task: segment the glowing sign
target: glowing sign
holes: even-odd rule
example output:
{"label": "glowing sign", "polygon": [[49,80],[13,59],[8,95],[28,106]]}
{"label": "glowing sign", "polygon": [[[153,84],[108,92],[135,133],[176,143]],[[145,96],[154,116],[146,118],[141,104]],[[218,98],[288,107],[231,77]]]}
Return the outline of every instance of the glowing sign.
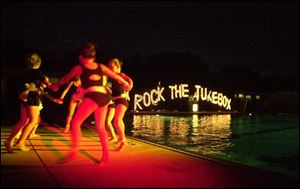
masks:
{"label": "glowing sign", "polygon": [[[193,96],[193,99],[205,101],[218,105],[218,106],[226,108],[227,110],[231,110],[231,99],[230,99],[221,93],[220,92],[208,90],[206,87],[201,87],[200,85],[196,85],[194,86],[195,92]],[[144,105],[144,107],[148,107],[151,105],[157,106],[160,101],[165,101],[165,99],[163,95],[164,87],[157,86],[157,89],[153,89],[149,92],[145,92],[141,95],[139,94],[135,94],[134,99],[134,110],[136,111],[137,109],[142,110]],[[189,98],[189,92],[190,92],[188,84],[182,84],[178,85],[177,84],[173,85],[169,85],[168,87],[170,90],[170,94],[171,100],[173,100],[179,98]]]}
{"label": "glowing sign", "polygon": [[176,99],[177,98],[189,97],[188,92],[189,94],[189,90],[186,88],[188,88],[188,84],[182,84],[177,87],[177,85],[171,86],[168,87],[171,89],[171,99],[174,99],[174,95]]}
{"label": "glowing sign", "polygon": [[145,107],[149,107],[151,104],[157,106],[158,104],[161,100],[165,101],[164,96],[163,98],[162,93],[164,89],[164,87],[160,88],[158,85],[157,90],[155,89],[151,90],[150,93],[146,92],[143,93],[143,95],[135,94],[134,99],[134,110],[137,110],[137,106],[141,111],[142,109],[140,102],[143,102],[143,104]]}
{"label": "glowing sign", "polygon": [[197,100],[199,100],[199,96],[201,96],[201,100],[203,101],[207,101],[213,103],[211,104],[216,104],[220,106],[222,106],[228,110],[231,110],[231,104],[230,106],[231,101],[232,100],[226,97],[226,96],[221,93],[215,91],[207,90],[207,88],[204,88],[199,85],[195,85],[196,91],[194,95],[194,98],[195,96]]}

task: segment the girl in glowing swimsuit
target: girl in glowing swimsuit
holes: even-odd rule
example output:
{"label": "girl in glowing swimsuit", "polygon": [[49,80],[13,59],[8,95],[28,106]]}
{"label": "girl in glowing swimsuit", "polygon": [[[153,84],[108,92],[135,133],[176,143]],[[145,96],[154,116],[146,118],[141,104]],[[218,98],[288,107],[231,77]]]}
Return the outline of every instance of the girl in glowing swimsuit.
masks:
{"label": "girl in glowing swimsuit", "polygon": [[79,142],[81,135],[81,126],[83,122],[90,114],[94,113],[94,117],[97,131],[102,145],[102,152],[103,150],[102,158],[99,165],[100,166],[106,165],[109,159],[108,148],[108,143],[107,132],[105,128],[105,121],[107,113],[107,108],[108,104],[111,99],[110,95],[108,93],[107,88],[103,84],[103,76],[104,74],[112,78],[125,85],[125,89],[129,87],[128,82],[118,75],[114,73],[107,67],[103,64],[95,62],[96,52],[96,45],[93,43],[86,43],[80,52],[81,59],[79,64],[73,67],[70,72],[61,78],[54,86],[58,87],[68,82],[73,78],[79,75],[84,89],[84,96],[83,100],[81,104],[77,109],[71,123],[71,135],[72,145],[70,154],[64,158],[64,161],[69,161],[74,159],[78,156],[79,146]]}
{"label": "girl in glowing swimsuit", "polygon": [[27,80],[28,81],[25,85],[25,89],[19,96],[20,101],[21,99],[20,112],[21,117],[20,120],[14,127],[10,135],[5,144],[8,153],[11,153],[12,151],[13,142],[19,132],[22,131],[20,137],[16,143],[16,145],[20,150],[25,151],[29,151],[25,144],[25,141],[28,137],[30,133],[34,132],[40,121],[40,111],[42,108],[41,98],[45,96],[46,97],[57,103],[62,104],[60,100],[54,98],[47,94],[43,89],[51,85],[48,78],[40,71],[41,60],[40,56],[36,53],[32,53],[26,58],[29,69]]}
{"label": "girl in glowing swimsuit", "polygon": [[[126,145],[125,129],[125,125],[123,121],[123,118],[128,108],[129,102],[128,104],[129,98],[129,92],[133,87],[133,82],[131,78],[121,71],[122,63],[119,59],[115,58],[114,58],[109,61],[108,66],[112,71],[120,76],[129,83],[129,88],[126,89],[124,85],[115,81],[112,81],[112,87],[111,85],[112,92],[113,102],[114,100],[115,111],[113,108],[109,109],[113,112],[112,113],[107,115],[111,116],[114,112],[113,120],[113,124],[116,129],[116,130],[119,137],[118,143],[119,141],[120,145],[118,149],[120,151],[124,149]],[[107,121],[111,121],[111,117],[108,117]]]}

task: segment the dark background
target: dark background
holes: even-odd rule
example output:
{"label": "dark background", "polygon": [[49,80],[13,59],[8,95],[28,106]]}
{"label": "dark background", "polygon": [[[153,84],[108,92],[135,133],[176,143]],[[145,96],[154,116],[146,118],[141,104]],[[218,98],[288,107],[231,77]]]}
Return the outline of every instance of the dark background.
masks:
{"label": "dark background", "polygon": [[298,91],[299,67],[299,1],[119,1],[1,1],[1,69],[2,79],[1,96],[3,104],[2,109],[6,108],[8,100],[11,104],[17,104],[13,101],[19,90],[18,80],[25,68],[24,58],[27,53],[34,51],[40,53],[43,59],[42,68],[47,75],[57,78],[68,72],[77,61],[77,49],[87,41],[95,41],[98,45],[97,59],[105,65],[111,57],[118,57],[124,61],[123,71],[134,79],[135,85],[132,93],[146,90],[148,86],[155,86],[159,80],[164,83],[178,83],[200,84],[219,91],[226,91],[231,94],[237,91],[242,91],[260,93],[279,91]]}

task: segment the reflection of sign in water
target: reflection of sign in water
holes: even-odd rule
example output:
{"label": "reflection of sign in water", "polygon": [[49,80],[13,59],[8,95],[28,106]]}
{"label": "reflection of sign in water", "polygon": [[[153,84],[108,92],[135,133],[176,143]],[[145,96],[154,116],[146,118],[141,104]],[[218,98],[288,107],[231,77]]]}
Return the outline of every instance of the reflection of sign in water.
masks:
{"label": "reflection of sign in water", "polygon": [[223,154],[225,149],[234,145],[231,140],[231,135],[232,133],[230,128],[231,122],[231,115],[217,115],[201,116],[197,115],[189,116],[167,116],[145,115],[133,115],[133,127],[132,132],[134,137],[143,139],[164,145],[173,147],[177,147],[182,150],[193,152],[199,154]]}
{"label": "reflection of sign in water", "polygon": [[[194,88],[195,92],[192,97],[198,101],[200,100],[205,101],[206,101],[224,108],[228,110],[231,110],[231,99],[230,99],[221,93],[220,92],[208,90],[206,87],[202,87],[199,85],[195,85]],[[163,95],[164,87],[157,86],[157,89],[153,89],[149,92],[144,92],[143,95],[137,94],[135,94],[134,99],[134,110],[142,110],[144,106],[145,107],[149,107],[151,105],[157,106],[160,101],[165,101],[165,99]],[[188,98],[190,90],[188,84],[182,84],[178,85],[169,85],[171,100],[173,100],[179,98]]]}
{"label": "reflection of sign in water", "polygon": [[142,137],[142,138],[155,136],[155,140],[162,140],[164,132],[164,122],[163,117],[159,116],[155,116],[145,115],[141,116],[137,115],[134,115],[133,120],[133,128],[132,132],[134,137]]}

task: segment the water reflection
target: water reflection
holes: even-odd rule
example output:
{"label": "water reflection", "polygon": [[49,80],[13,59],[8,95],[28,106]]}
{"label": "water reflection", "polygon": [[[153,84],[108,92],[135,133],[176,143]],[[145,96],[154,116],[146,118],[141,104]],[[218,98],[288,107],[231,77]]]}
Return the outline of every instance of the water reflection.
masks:
{"label": "water reflection", "polygon": [[134,137],[144,139],[165,145],[200,154],[223,154],[224,149],[233,145],[230,139],[231,133],[230,125],[231,123],[231,115],[210,115],[204,116],[194,115],[182,117],[176,116],[168,116],[146,115],[133,115],[133,128],[132,132]]}
{"label": "water reflection", "polygon": [[[224,154],[223,151],[228,147],[233,146],[231,139],[231,134],[232,132],[230,128],[231,120],[231,115],[214,115],[204,116],[198,117],[198,115],[194,115],[193,119],[198,121],[194,121],[193,132],[190,138],[190,142],[194,146],[189,146],[187,150],[192,151],[196,153],[203,154]],[[198,123],[198,125],[195,124]]]}
{"label": "water reflection", "polygon": [[169,126],[169,138],[168,143],[176,145],[184,145],[188,143],[188,135],[190,127],[189,122],[190,121],[186,118],[180,117],[178,118],[172,117],[172,119],[170,119]]}
{"label": "water reflection", "polygon": [[170,116],[140,115],[134,115],[130,122],[132,132],[134,137],[140,138],[167,146],[205,156],[210,157],[218,158],[251,166],[292,176],[299,178],[299,155],[299,116],[250,115],[210,115]]}
{"label": "water reflection", "polygon": [[164,122],[163,117],[158,116],[142,115],[144,116],[138,115],[134,115],[133,118],[133,128],[132,132],[134,137],[146,139],[151,139],[155,141],[159,141],[163,140],[164,128]]}

